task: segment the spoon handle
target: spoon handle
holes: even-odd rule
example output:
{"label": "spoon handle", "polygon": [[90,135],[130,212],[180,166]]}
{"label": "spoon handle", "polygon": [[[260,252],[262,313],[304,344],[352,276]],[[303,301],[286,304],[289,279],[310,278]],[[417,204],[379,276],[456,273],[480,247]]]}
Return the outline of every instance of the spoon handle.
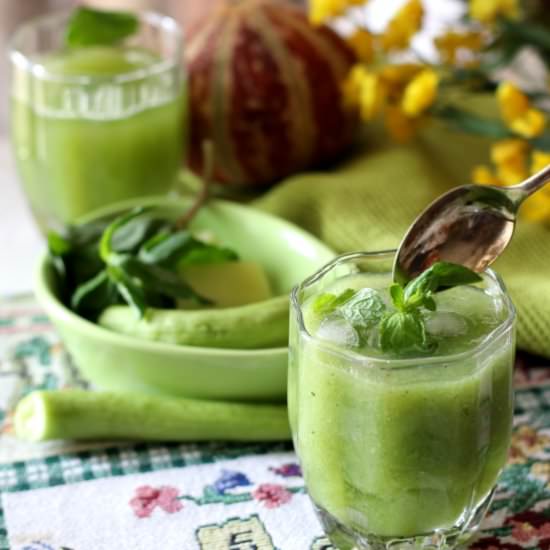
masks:
{"label": "spoon handle", "polygon": [[525,199],[543,187],[550,182],[550,164],[543,169],[521,183],[517,185],[508,187],[507,190],[512,199],[518,207]]}

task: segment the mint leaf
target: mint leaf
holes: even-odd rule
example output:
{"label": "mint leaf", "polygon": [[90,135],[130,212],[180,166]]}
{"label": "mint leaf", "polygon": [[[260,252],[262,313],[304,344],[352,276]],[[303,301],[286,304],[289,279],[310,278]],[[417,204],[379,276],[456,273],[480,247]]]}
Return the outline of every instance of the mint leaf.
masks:
{"label": "mint leaf", "polygon": [[390,288],[390,295],[392,299],[393,304],[395,305],[398,310],[404,310],[405,308],[404,290],[402,286],[398,283],[393,283]]}
{"label": "mint leaf", "polygon": [[372,327],[380,322],[386,310],[386,305],[376,290],[368,288],[363,288],[352,295],[339,309],[339,313],[351,324],[357,329],[364,329]]}
{"label": "mint leaf", "polygon": [[380,325],[380,343],[381,347],[384,352],[392,351],[404,354],[412,352],[426,352],[432,347],[429,342],[427,336],[424,321],[420,314],[416,312],[412,313],[398,311],[384,317]]}
{"label": "mint leaf", "polygon": [[398,353],[407,353],[413,351],[428,351],[433,348],[433,344],[429,342],[427,338],[422,308],[432,311],[436,311],[436,303],[433,297],[434,293],[456,286],[478,282],[483,279],[478,274],[461,265],[448,262],[437,262],[407,284],[404,289],[399,283],[393,284],[389,290],[392,301],[397,311],[385,317],[380,324],[380,343],[383,351],[392,351]]}
{"label": "mint leaf", "polygon": [[70,47],[82,47],[96,45],[112,45],[132,35],[138,30],[139,24],[138,18],[132,13],[117,11],[106,11],[94,9],[86,7],[79,7],[74,12],[68,21],[65,33],[65,44]]}
{"label": "mint leaf", "polygon": [[128,303],[141,318],[149,307],[166,308],[177,307],[179,299],[191,300],[198,304],[210,304],[181,278],[178,269],[180,259],[191,263],[237,259],[237,254],[230,249],[207,244],[194,238],[189,231],[180,229],[169,219],[152,213],[152,208],[136,208],[114,218],[110,217],[73,227],[68,227],[63,235],[52,234],[49,239],[50,257],[60,276],[60,293],[64,301],[74,310],[88,318],[95,319],[108,305]]}
{"label": "mint leaf", "polygon": [[325,293],[316,297],[312,305],[313,312],[320,316],[326,316],[333,312],[340,306],[347,302],[351,297],[355,295],[356,291],[352,289],[347,289],[338,295],[331,293]]}
{"label": "mint leaf", "polygon": [[448,262],[437,262],[406,285],[404,294],[405,302],[408,306],[418,307],[417,305],[424,305],[425,298],[431,294],[451,287],[478,282],[483,280],[478,274],[461,265]]}

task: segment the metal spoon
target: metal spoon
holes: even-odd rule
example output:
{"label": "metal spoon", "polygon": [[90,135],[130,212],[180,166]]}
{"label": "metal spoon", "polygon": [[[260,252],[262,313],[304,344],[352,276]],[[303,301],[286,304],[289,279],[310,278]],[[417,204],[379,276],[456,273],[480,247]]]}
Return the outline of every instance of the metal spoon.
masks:
{"label": "metal spoon", "polygon": [[393,274],[395,281],[404,284],[422,272],[435,262],[441,260],[461,264],[477,272],[481,272],[501,254],[511,240],[515,227],[518,209],[525,199],[550,182],[550,165],[518,185],[506,187],[479,185],[466,185],[455,188],[444,194],[429,205],[415,220],[405,235],[398,249],[394,263]]}

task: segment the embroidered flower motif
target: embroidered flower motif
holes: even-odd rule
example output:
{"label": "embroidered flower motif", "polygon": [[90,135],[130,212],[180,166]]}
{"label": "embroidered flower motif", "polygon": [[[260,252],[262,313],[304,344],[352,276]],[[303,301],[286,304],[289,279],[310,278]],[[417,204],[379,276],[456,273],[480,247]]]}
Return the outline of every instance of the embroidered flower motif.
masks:
{"label": "embroidered flower motif", "polygon": [[38,541],[32,541],[30,545],[26,545],[21,549],[24,550],[56,550],[51,546],[41,541],[36,540]]}
{"label": "embroidered flower motif", "polygon": [[141,486],[136,489],[135,496],[131,499],[129,503],[137,517],[142,518],[149,517],[157,506],[167,513],[174,513],[179,511],[184,507],[178,499],[179,492],[175,487],[163,486],[156,488],[149,486]]}
{"label": "embroidered flower motif", "polygon": [[491,536],[482,538],[474,542],[469,548],[469,550],[523,550],[522,547],[516,544],[507,543],[503,543],[498,537]]}
{"label": "embroidered flower motif", "polygon": [[231,489],[238,487],[244,486],[248,486],[252,485],[250,481],[246,475],[240,472],[227,470],[222,470],[220,477],[214,482],[213,486],[217,493],[222,494]]}
{"label": "embroidered flower motif", "polygon": [[302,472],[300,466],[296,463],[288,463],[282,465],[279,467],[271,467],[268,469],[277,475],[285,478],[290,477],[302,477]]}
{"label": "embroidered flower motif", "polygon": [[509,461],[511,463],[521,464],[526,462],[527,458],[540,452],[550,444],[550,436],[543,434],[539,434],[533,427],[524,425],[519,427],[512,437],[512,445],[511,445]]}
{"label": "embroidered flower motif", "polygon": [[255,499],[263,503],[266,508],[276,508],[290,501],[292,497],[292,493],[282,486],[281,485],[264,483],[258,486],[256,490],[251,494]]}
{"label": "embroidered flower motif", "polygon": [[550,485],[550,463],[546,462],[536,462],[531,465],[530,472],[533,476],[543,481],[546,485]]}

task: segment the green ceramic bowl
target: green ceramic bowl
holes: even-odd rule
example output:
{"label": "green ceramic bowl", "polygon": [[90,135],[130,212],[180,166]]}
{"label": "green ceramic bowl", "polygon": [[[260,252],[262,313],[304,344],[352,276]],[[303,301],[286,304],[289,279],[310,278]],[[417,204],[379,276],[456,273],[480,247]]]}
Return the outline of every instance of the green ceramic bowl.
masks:
{"label": "green ceramic bowl", "polygon": [[[287,347],[257,350],[235,350],[173,345],[143,341],[109,331],[73,313],[57,297],[54,271],[46,255],[40,262],[36,276],[35,287],[37,298],[58,330],[74,362],[84,377],[103,390],[134,391],[212,399],[251,400],[283,400],[286,392]],[[276,294],[289,293],[291,287],[310,275],[322,265],[333,258],[335,254],[316,238],[290,223],[252,208],[229,202],[214,200],[201,209],[192,223],[193,230],[209,229],[224,244],[231,246],[244,259],[257,261],[264,267]],[[189,204],[188,200],[165,198],[124,202],[96,212],[82,221],[110,214],[137,205],[152,205],[169,214],[181,213]]]}

